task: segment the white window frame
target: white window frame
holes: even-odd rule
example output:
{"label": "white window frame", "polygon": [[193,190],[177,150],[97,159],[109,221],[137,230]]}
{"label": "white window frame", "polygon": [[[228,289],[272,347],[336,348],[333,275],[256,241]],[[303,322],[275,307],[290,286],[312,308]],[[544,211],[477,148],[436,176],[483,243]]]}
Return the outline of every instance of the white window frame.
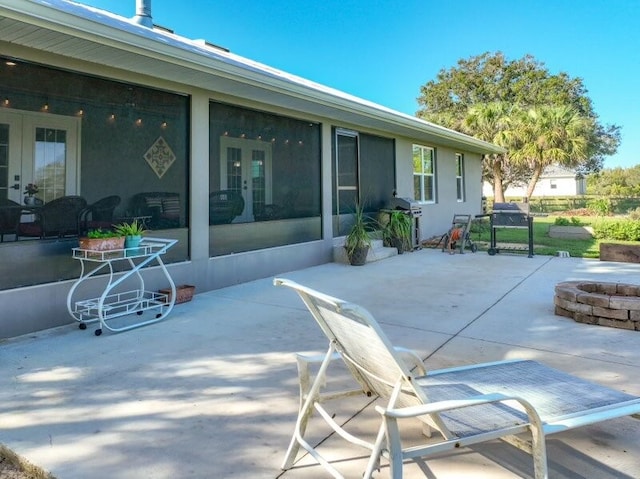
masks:
{"label": "white window frame", "polygon": [[465,187],[464,168],[464,155],[460,153],[456,153],[456,192],[457,202],[464,202],[466,197]]}
{"label": "white window frame", "polygon": [[[414,198],[422,203],[433,204],[437,203],[436,162],[436,151],[434,148],[422,145],[414,144],[412,150],[414,160],[417,153],[418,153],[420,157],[419,168],[416,168],[417,165],[413,162],[413,170],[414,179],[418,177],[419,192],[414,192]],[[425,171],[424,167],[425,163],[424,159],[426,155],[430,155],[431,159],[431,171]],[[426,190],[425,185],[427,182],[431,184],[432,198],[425,198],[425,194]]]}

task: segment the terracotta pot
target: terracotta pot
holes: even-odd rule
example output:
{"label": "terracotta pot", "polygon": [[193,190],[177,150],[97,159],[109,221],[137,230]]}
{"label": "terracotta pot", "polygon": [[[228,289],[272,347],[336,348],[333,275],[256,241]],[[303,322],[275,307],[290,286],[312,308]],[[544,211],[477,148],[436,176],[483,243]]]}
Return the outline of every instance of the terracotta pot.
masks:
{"label": "terracotta pot", "polygon": [[84,250],[99,251],[119,250],[124,248],[125,237],[96,238],[91,238],[83,237],[79,239],[79,247]]}

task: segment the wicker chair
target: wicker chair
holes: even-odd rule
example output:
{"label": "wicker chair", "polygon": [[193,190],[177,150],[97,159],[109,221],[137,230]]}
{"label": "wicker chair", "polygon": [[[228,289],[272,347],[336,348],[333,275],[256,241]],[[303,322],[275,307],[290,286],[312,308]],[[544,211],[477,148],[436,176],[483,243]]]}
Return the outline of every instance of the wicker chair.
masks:
{"label": "wicker chair", "polygon": [[209,198],[209,221],[210,225],[227,224],[231,223],[234,219],[243,212],[245,205],[243,197],[238,191],[230,190],[223,190],[210,193]]}
{"label": "wicker chair", "polygon": [[0,242],[4,242],[4,235],[14,235],[16,241],[18,238],[18,225],[19,225],[22,207],[19,203],[8,199],[0,199]]}
{"label": "wicker chair", "polygon": [[83,232],[92,229],[110,229],[113,227],[114,219],[114,212],[116,207],[120,204],[121,200],[120,196],[112,195],[101,199],[93,203],[80,212],[80,217],[81,227]]}
{"label": "wicker chair", "polygon": [[36,220],[32,222],[22,223],[19,226],[19,232],[20,236],[38,237],[42,238],[51,237],[78,236],[80,233],[80,214],[87,205],[86,201],[83,197],[77,196],[64,196],[51,201],[45,204],[33,212],[36,216]]}

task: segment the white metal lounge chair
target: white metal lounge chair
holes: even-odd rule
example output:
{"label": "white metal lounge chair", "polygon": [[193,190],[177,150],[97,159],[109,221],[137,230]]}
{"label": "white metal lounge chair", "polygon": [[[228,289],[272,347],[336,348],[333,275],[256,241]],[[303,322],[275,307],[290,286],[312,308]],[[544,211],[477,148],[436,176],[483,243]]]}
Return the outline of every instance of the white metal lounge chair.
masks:
{"label": "white metal lounge chair", "polygon": [[[309,419],[315,409],[340,436],[371,451],[371,456],[363,478],[369,479],[379,466],[380,456],[389,458],[391,478],[403,478],[403,460],[424,457],[499,438],[532,453],[536,479],[548,479],[545,440],[547,435],[610,419],[640,412],[640,398],[598,385],[529,360],[503,361],[425,372],[420,359],[395,349],[370,313],[361,307],[318,292],[286,279],[276,278],[274,284],[289,287],[297,292],[329,340],[329,349],[322,359],[298,354],[301,402],[294,433],[282,467],[287,470],[292,467],[301,445],[335,478],[344,477],[304,439]],[[361,388],[357,393],[378,396],[388,403],[384,407],[375,407],[383,419],[374,443],[369,443],[351,435],[336,423],[322,405],[326,401],[353,395],[354,391],[333,394],[322,392],[329,363],[338,357],[342,359]],[[418,418],[439,431],[443,438],[435,443],[432,439],[420,446],[403,447],[400,433],[401,419]],[[322,361],[313,381],[309,381],[309,363]],[[416,364],[418,375],[413,375],[405,358]]]}

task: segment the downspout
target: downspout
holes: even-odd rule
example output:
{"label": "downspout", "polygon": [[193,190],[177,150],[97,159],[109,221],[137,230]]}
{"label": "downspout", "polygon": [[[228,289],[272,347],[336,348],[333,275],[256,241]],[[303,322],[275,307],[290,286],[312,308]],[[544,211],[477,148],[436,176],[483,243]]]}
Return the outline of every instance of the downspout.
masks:
{"label": "downspout", "polygon": [[153,25],[151,13],[151,0],[136,0],[136,14],[133,20],[138,24],[145,27],[149,28],[153,28]]}

